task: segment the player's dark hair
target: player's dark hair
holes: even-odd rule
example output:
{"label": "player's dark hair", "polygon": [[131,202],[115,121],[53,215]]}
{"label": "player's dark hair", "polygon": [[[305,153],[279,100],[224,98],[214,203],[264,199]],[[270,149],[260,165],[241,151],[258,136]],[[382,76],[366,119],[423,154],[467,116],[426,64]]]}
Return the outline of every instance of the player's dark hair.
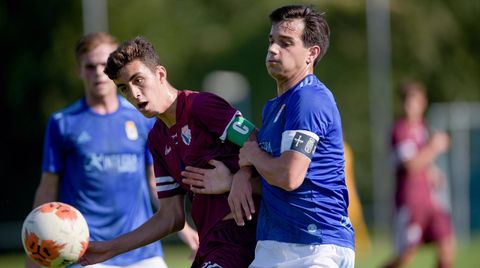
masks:
{"label": "player's dark hair", "polygon": [[91,51],[97,47],[102,44],[110,44],[116,46],[118,45],[117,41],[115,37],[107,33],[103,32],[93,32],[95,33],[90,33],[83,36],[77,43],[75,47],[75,55],[77,63],[80,64],[80,57],[86,53]]}
{"label": "player's dark hair", "polygon": [[156,67],[160,65],[160,60],[158,55],[152,43],[151,43],[143,37],[139,36],[132,40],[128,40],[124,42],[113,52],[109,55],[106,66],[104,72],[109,78],[113,80],[117,78],[119,70],[129,63],[135,60],[139,60],[147,66],[150,70],[154,71]]}
{"label": "player's dark hair", "polygon": [[400,87],[400,96],[403,103],[411,93],[419,93],[426,97],[426,89],[424,85],[424,84],[417,80],[413,80],[409,79],[401,82]]}
{"label": "player's dark hair", "polygon": [[322,13],[317,12],[312,6],[302,5],[286,5],[275,10],[268,16],[273,24],[287,20],[298,19],[303,19],[305,26],[302,36],[302,40],[305,47],[310,47],[316,45],[320,46],[320,55],[314,60],[314,65],[316,65],[320,59],[324,56],[329,46],[330,30],[328,25]]}

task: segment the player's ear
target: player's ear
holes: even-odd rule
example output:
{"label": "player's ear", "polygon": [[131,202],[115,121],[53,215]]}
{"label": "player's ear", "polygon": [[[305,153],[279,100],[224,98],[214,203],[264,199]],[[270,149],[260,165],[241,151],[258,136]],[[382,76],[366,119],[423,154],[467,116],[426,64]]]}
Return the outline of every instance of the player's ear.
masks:
{"label": "player's ear", "polygon": [[167,72],[165,67],[161,65],[159,65],[155,67],[155,70],[156,76],[157,74],[160,80],[161,81],[166,80],[167,76]]}
{"label": "player's ear", "polygon": [[315,45],[308,48],[308,49],[307,64],[311,64],[314,63],[315,59],[317,59],[320,55],[321,50],[319,46],[317,45]]}

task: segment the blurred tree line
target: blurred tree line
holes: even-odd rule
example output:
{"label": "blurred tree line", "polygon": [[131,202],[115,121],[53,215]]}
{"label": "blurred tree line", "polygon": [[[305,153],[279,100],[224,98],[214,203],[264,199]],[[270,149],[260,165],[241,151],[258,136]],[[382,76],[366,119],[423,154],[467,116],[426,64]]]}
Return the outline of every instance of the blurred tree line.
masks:
{"label": "blurred tree line", "polygon": [[[82,1],[30,0],[19,1],[5,0],[0,3],[0,19],[2,58],[0,77],[2,112],[7,125],[2,134],[5,154],[2,163],[3,177],[0,195],[0,221],[22,220],[30,210],[35,189],[39,181],[44,130],[49,115],[83,95],[82,83],[77,79],[73,48],[82,33]],[[261,126],[261,110],[265,101],[275,96],[275,84],[266,71],[264,64],[270,27],[268,17],[269,12],[279,6],[293,2],[280,0],[201,0],[193,1],[143,0],[139,1],[109,0],[108,5],[109,31],[122,41],[141,34],[154,43],[168,72],[169,80],[180,89],[200,90],[204,76],[214,70],[236,71],[244,75],[251,84],[253,121]],[[480,42],[480,25],[476,20],[480,12],[480,1],[464,0],[395,0],[390,2],[392,41],[392,84],[395,90],[399,80],[405,77],[414,77],[426,82],[431,102],[462,101],[480,101],[480,51],[477,46]],[[320,0],[302,2],[312,4],[325,12],[332,31],[329,51],[317,67],[316,73],[335,95],[342,117],[345,138],[350,144],[355,155],[357,184],[361,199],[368,206],[372,203],[371,153],[369,107],[365,2],[356,0]],[[397,95],[394,91],[395,104]]]}

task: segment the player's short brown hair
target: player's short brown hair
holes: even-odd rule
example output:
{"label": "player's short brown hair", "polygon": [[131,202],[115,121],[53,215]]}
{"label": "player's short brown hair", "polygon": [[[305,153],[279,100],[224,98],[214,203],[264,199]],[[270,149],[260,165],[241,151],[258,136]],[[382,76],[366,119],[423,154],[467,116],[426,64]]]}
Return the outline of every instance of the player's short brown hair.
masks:
{"label": "player's short brown hair", "polygon": [[139,60],[147,66],[150,70],[154,71],[155,68],[160,65],[160,60],[158,55],[152,43],[151,43],[143,37],[139,36],[132,40],[128,40],[122,43],[115,51],[111,53],[109,57],[104,71],[109,78],[113,80],[117,78],[119,70],[129,63],[135,60]]}
{"label": "player's short brown hair", "polygon": [[400,96],[403,103],[409,95],[413,93],[418,93],[422,95],[426,98],[426,89],[423,83],[417,80],[408,79],[401,82],[400,87]]}
{"label": "player's short brown hair", "polygon": [[305,47],[310,47],[316,45],[320,46],[320,55],[315,59],[314,64],[316,65],[320,59],[324,56],[329,46],[330,30],[327,22],[322,13],[320,13],[311,6],[305,5],[287,5],[274,10],[269,16],[272,24],[288,20],[297,19],[301,19],[304,21],[305,25],[304,31],[302,35],[302,40]]}
{"label": "player's short brown hair", "polygon": [[117,41],[115,37],[107,33],[103,32],[93,32],[95,33],[90,33],[83,36],[77,43],[75,47],[75,55],[78,65],[80,62],[80,57],[85,54],[89,52],[97,47],[102,44],[110,44],[116,46],[118,45]]}

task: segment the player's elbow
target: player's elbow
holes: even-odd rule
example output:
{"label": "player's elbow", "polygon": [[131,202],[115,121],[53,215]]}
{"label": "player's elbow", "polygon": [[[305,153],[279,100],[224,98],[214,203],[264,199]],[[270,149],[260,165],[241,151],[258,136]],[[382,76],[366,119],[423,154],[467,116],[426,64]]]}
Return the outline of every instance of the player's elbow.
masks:
{"label": "player's elbow", "polygon": [[286,191],[293,191],[299,188],[303,182],[304,178],[304,176],[290,172],[285,172],[280,184],[279,187],[285,190]]}

